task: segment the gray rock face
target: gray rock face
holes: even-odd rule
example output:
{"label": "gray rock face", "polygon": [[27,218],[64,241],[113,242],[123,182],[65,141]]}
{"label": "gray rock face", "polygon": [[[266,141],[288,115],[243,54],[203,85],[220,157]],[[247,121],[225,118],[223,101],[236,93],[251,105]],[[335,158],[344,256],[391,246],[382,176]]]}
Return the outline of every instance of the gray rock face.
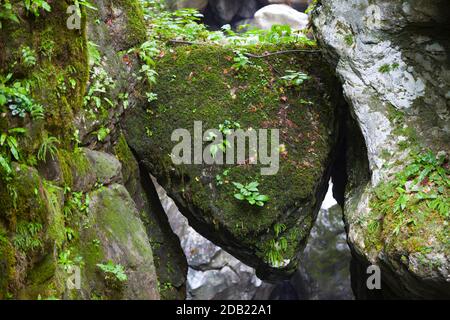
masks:
{"label": "gray rock face", "polygon": [[94,171],[98,180],[105,184],[110,184],[114,182],[118,182],[122,181],[122,165],[118,159],[112,155],[105,153],[87,149],[83,149],[89,161],[94,169]]}
{"label": "gray rock face", "polygon": [[290,281],[298,292],[300,299],[317,300],[349,300],[354,298],[351,287],[350,274],[350,268],[351,254],[346,239],[345,227],[342,217],[342,210],[338,204],[328,209],[321,209],[315,224],[311,232],[308,244],[301,256],[301,260],[299,270]]}
{"label": "gray rock face", "polygon": [[174,202],[170,199],[162,188],[154,180],[163,206],[169,218],[169,221],[174,231],[180,239],[182,247],[187,259],[189,267],[187,278],[187,299],[194,300],[238,300],[267,299],[273,285],[261,281],[256,275],[254,269],[244,264],[232,256],[222,249],[203,237],[190,227],[187,220],[178,210]]}
{"label": "gray rock face", "polygon": [[239,11],[243,3],[239,0],[210,0],[210,5],[218,21],[223,24],[226,24],[232,21],[233,19]]}
{"label": "gray rock face", "polygon": [[[424,258],[430,267],[419,266],[420,254],[399,244],[388,252],[385,246],[371,251],[366,246],[368,230],[368,218],[371,212],[370,200],[374,192],[374,188],[384,181],[391,179],[396,172],[400,171],[408,160],[410,148],[418,145],[436,152],[449,149],[449,115],[450,69],[448,59],[449,38],[441,32],[449,27],[450,15],[447,1],[409,1],[323,0],[313,13],[313,21],[316,33],[343,84],[344,94],[350,106],[351,113],[362,133],[367,150],[368,165],[370,170],[366,174],[349,169],[351,184],[346,193],[345,215],[351,247],[359,262],[365,265],[378,264],[382,271],[385,297],[420,298],[442,298],[450,293],[450,263],[445,247],[435,240],[437,229],[424,227],[429,234],[429,242],[434,244]],[[364,159],[349,155],[347,168],[357,167]],[[359,178],[372,172],[369,181]],[[365,287],[365,279],[361,279],[360,287]],[[360,297],[366,296],[363,288],[359,293]]]}
{"label": "gray rock face", "polygon": [[237,14],[240,18],[245,19],[252,18],[255,13],[258,9],[259,8],[259,4],[258,1],[254,0],[248,0],[243,3],[241,8],[240,9]]}

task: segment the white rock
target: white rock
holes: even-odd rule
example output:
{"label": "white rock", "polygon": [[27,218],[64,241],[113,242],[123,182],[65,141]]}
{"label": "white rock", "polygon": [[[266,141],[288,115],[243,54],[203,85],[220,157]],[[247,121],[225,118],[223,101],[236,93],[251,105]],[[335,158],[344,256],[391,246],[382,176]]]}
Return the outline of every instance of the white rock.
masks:
{"label": "white rock", "polygon": [[264,7],[256,12],[253,23],[257,27],[263,29],[270,29],[274,25],[288,25],[294,30],[302,30],[306,28],[309,22],[309,17],[304,13],[298,11],[286,5],[282,4],[275,4]]}

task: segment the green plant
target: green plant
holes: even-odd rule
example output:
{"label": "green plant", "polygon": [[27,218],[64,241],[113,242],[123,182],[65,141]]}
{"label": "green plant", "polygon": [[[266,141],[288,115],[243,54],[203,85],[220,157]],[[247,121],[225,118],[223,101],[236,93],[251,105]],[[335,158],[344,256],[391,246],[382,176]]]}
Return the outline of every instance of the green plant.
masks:
{"label": "green plant", "polygon": [[110,134],[110,130],[109,128],[101,127],[95,132],[97,137],[97,139],[99,142],[103,142],[109,135]]}
{"label": "green plant", "polygon": [[[205,25],[199,22],[204,16],[195,9],[187,8],[171,12],[167,9],[164,1],[154,0],[140,0],[144,10],[144,15],[150,26],[150,36],[159,43],[175,40],[194,41],[196,42],[201,41],[209,43],[217,43],[226,44],[235,47],[241,47],[247,44],[289,44],[294,43],[315,46],[315,41],[311,40],[302,32],[294,31],[287,25],[273,25],[270,30],[253,29],[248,26],[241,27],[239,33],[233,31],[230,25],[225,25],[218,31],[209,31]],[[239,64],[244,61],[238,61]]]}
{"label": "green plant", "polygon": [[72,192],[69,186],[64,188],[65,200],[65,204],[63,209],[64,215],[66,219],[70,218],[74,213],[74,210],[76,210],[80,213],[88,213],[89,209],[90,199],[89,194],[81,192]]}
{"label": "green plant", "polygon": [[116,85],[114,80],[112,79],[101,65],[94,65],[91,71],[91,75],[89,88],[85,97],[84,98],[84,104],[85,108],[89,113],[92,118],[96,118],[96,114],[100,114],[102,117],[106,118],[108,115],[108,110],[115,105],[112,102],[107,96],[110,91],[114,89]]}
{"label": "green plant", "polygon": [[311,13],[316,9],[320,2],[320,0],[313,0],[309,5],[307,9],[305,11],[306,14],[310,14]]}
{"label": "green plant", "polygon": [[54,53],[55,43],[53,40],[45,38],[41,43],[39,48],[39,52],[44,56],[51,60],[52,57]]}
{"label": "green plant", "polygon": [[42,224],[34,222],[19,222],[16,228],[16,233],[14,237],[13,242],[14,246],[24,252],[31,250],[32,251],[42,247],[42,243],[40,239],[39,235],[43,228]]}
{"label": "green plant", "polygon": [[37,158],[38,160],[42,161],[46,161],[47,157],[47,154],[51,154],[50,155],[53,161],[57,152],[57,145],[59,144],[59,140],[56,137],[50,136],[49,137],[47,133],[44,134],[43,140],[38,151]]}
{"label": "green plant", "polygon": [[157,100],[158,98],[157,94],[149,92],[146,92],[147,101],[150,103]]}
{"label": "green plant", "polygon": [[21,159],[20,155],[20,151],[17,139],[17,135],[21,135],[26,133],[26,129],[22,128],[14,128],[9,130],[5,133],[0,134],[0,168],[5,172],[7,176],[11,175],[12,173],[11,161],[14,160],[18,161]]}
{"label": "green plant", "polygon": [[260,194],[258,189],[259,183],[257,182],[252,182],[248,184],[244,185],[239,183],[233,182],[233,184],[238,191],[238,193],[234,194],[235,198],[242,201],[247,201],[251,205],[256,205],[262,207],[264,206],[265,202],[269,201],[269,196]]}
{"label": "green plant", "polygon": [[87,44],[88,49],[89,61],[90,66],[92,66],[100,64],[101,60],[101,55],[99,49],[98,51],[99,46],[93,42],[92,41],[88,41],[88,46]]}
{"label": "green plant", "polygon": [[274,225],[275,239],[271,239],[268,244],[268,248],[266,254],[266,258],[270,265],[274,267],[281,267],[284,263],[284,259],[283,255],[286,251],[288,247],[288,243],[286,238],[280,235],[286,230],[286,225],[278,223]]}
{"label": "green plant", "polygon": [[41,9],[46,11],[49,12],[51,11],[51,6],[44,0],[24,0],[25,7],[29,12],[33,13],[36,17],[40,16],[40,11]]}
{"label": "green plant", "polygon": [[275,235],[277,238],[285,231],[286,231],[287,228],[285,224],[282,224],[278,223],[274,225],[274,229]]}
{"label": "green plant", "polygon": [[20,134],[24,134],[27,132],[25,128],[12,128],[7,131],[7,133],[2,133],[0,136],[0,147],[5,147],[10,150],[9,151],[15,160],[19,161],[20,159],[20,152],[16,136]]}
{"label": "green plant", "polygon": [[28,82],[23,82],[17,81],[10,85],[6,84],[12,79],[12,74],[9,74],[5,77],[0,76],[0,107],[7,106],[11,112],[12,116],[18,116],[24,118],[27,112],[34,119],[41,119],[44,117],[44,113],[43,106],[35,102],[29,95],[31,87]]}
{"label": "green plant", "polygon": [[93,4],[86,0],[74,0],[74,5],[76,6],[77,10],[77,12],[76,10],[77,15],[81,17],[82,15],[81,11],[81,7],[83,7],[96,11],[97,9]]}
{"label": "green plant", "polygon": [[309,40],[304,34],[298,32],[294,32],[289,25],[273,25],[270,30],[256,30],[247,32],[246,38],[253,35],[257,33],[259,42],[265,44],[284,44],[301,43],[307,45],[315,45],[315,42],[313,40]]}
{"label": "green plant", "polygon": [[239,71],[247,68],[252,65],[251,61],[250,60],[243,52],[239,50],[235,50],[235,57],[233,58],[234,64],[231,66],[237,71]]}
{"label": "green plant", "polygon": [[427,245],[429,236],[433,233],[433,237],[447,237],[445,229],[440,231],[438,226],[447,223],[450,210],[450,174],[448,157],[443,153],[436,155],[430,151],[421,152],[413,151],[410,155],[409,163],[390,180],[377,186],[370,201],[371,215],[368,224],[369,236],[366,240],[366,244],[381,248],[380,240],[392,241],[392,236],[404,242],[413,242],[409,238],[410,232],[414,232],[414,247],[409,249],[417,252],[422,247]]}
{"label": "green plant", "polygon": [[76,235],[75,231],[71,228],[69,227],[65,227],[65,232],[67,241],[71,242],[75,237]]}
{"label": "green plant", "polygon": [[[219,130],[223,136],[223,139],[219,142],[221,143],[214,144],[210,146],[210,152],[213,158],[214,157],[216,156],[218,151],[220,150],[225,153],[227,148],[230,146],[229,142],[226,138],[233,133],[233,130],[237,130],[241,128],[240,124],[238,122],[234,122],[229,120],[225,120],[222,124],[219,124]],[[214,141],[217,137],[217,135],[210,131],[209,135],[206,140],[209,141]]]}
{"label": "green plant", "polygon": [[231,169],[227,169],[223,171],[222,174],[217,174],[216,177],[216,183],[218,186],[223,185],[223,184],[229,182],[225,180],[229,173]]}
{"label": "green plant", "polygon": [[175,287],[171,284],[173,283],[167,282],[161,284],[158,280],[158,290],[160,293],[164,293],[166,291],[171,290]]}
{"label": "green plant", "polygon": [[60,253],[58,257],[58,264],[62,266],[65,271],[67,271],[71,269],[75,264],[75,263],[71,258],[71,250],[65,250],[61,252]]}
{"label": "green plant", "polygon": [[123,266],[119,264],[114,264],[111,260],[104,264],[97,264],[97,266],[105,275],[105,280],[109,280],[121,282],[124,282],[128,280],[128,278],[126,274]]}
{"label": "green plant", "polygon": [[97,248],[99,248],[101,244],[100,240],[98,239],[94,239],[93,241],[92,239],[92,244]]}
{"label": "green plant", "polygon": [[158,75],[155,69],[156,64],[154,59],[160,54],[160,50],[158,48],[158,43],[154,40],[150,40],[141,44],[139,48],[134,48],[129,50],[128,53],[136,53],[139,57],[143,64],[140,69],[140,73],[144,75],[149,85],[156,83],[156,78]]}
{"label": "green plant", "polygon": [[166,11],[146,11],[146,18],[152,21],[152,32],[162,40],[179,39],[184,39],[190,41],[194,41],[200,39],[205,39],[209,33],[204,25],[197,22],[204,16],[194,9],[186,8],[172,12]]}
{"label": "green plant", "polygon": [[382,73],[387,73],[391,71],[391,66],[388,64],[384,64],[379,68],[379,72]]}
{"label": "green plant", "polygon": [[9,0],[4,0],[3,3],[0,4],[0,29],[2,29],[2,20],[7,20],[19,23],[19,21],[17,15],[13,12],[12,7],[12,6]]}
{"label": "green plant", "polygon": [[352,46],[354,43],[354,38],[352,34],[347,34],[346,36],[345,34],[344,40],[347,45],[348,46]]}
{"label": "green plant", "polygon": [[310,77],[306,74],[302,72],[292,71],[294,70],[286,70],[286,75],[282,77],[281,78],[281,79],[286,86],[291,87],[297,87],[303,84],[305,81],[310,79]]}
{"label": "green plant", "polygon": [[119,99],[122,103],[122,105],[125,111],[128,108],[129,104],[129,93],[120,93],[118,97]]}
{"label": "green plant", "polygon": [[35,51],[30,48],[31,47],[25,46],[21,48],[21,55],[22,53],[21,60],[22,64],[26,67],[32,67],[36,65],[37,60]]}

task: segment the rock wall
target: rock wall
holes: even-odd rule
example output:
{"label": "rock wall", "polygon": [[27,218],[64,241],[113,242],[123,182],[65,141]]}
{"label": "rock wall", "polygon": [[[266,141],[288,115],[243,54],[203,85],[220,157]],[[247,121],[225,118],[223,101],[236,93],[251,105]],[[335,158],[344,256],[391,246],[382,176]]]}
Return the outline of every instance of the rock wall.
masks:
{"label": "rock wall", "polygon": [[[69,4],[62,1],[52,2],[48,11],[41,9],[34,14],[28,12],[21,1],[13,1],[12,11],[19,17],[18,21],[2,20],[0,66],[2,85],[0,128],[2,136],[8,135],[9,147],[1,143],[0,202],[0,298],[43,299],[136,299],[185,298],[184,286],[187,268],[179,243],[171,231],[167,234],[168,221],[158,219],[158,201],[144,192],[146,182],[141,180],[139,167],[120,132],[118,120],[125,109],[141,102],[137,92],[138,82],[134,76],[140,66],[136,58],[122,53],[146,40],[146,33],[140,6],[136,1],[100,1],[92,1],[98,10],[88,12],[83,6],[80,29],[70,30],[67,26]],[[80,269],[81,287],[73,289],[67,284],[77,277]],[[160,267],[162,263],[175,265],[171,273]],[[165,252],[159,250],[154,238],[167,246]],[[162,292],[159,283],[171,283],[170,288]],[[121,267],[127,281],[119,280]],[[116,268],[115,274],[108,271],[107,266]],[[27,88],[19,92],[15,88],[22,87]],[[104,272],[100,264],[107,267]]]}
{"label": "rock wall", "polygon": [[[448,186],[444,186],[448,178],[449,122],[449,20],[449,9],[447,1],[405,1],[323,0],[318,3],[313,13],[313,23],[317,37],[328,54],[328,60],[342,81],[345,97],[350,106],[351,116],[356,122],[355,126],[348,122],[347,154],[340,169],[347,172],[348,180],[345,198],[345,217],[353,254],[360,265],[359,278],[354,276],[354,285],[357,297],[448,298],[450,286],[449,280],[448,213]],[[383,288],[382,292],[369,292],[365,285],[365,267],[370,264],[378,264],[382,269]],[[420,192],[431,193],[443,207],[440,211],[430,202],[421,196]],[[362,134],[363,140],[353,139],[359,130]],[[441,177],[434,176],[423,178],[436,170]],[[431,166],[429,171],[423,171],[426,165]],[[410,187],[419,183],[414,189]]]}

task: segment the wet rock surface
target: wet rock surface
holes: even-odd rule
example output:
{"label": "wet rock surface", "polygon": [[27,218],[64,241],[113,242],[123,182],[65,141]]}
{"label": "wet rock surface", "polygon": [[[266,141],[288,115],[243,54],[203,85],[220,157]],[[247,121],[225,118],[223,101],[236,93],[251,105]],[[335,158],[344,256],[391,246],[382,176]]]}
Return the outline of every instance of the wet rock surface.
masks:
{"label": "wet rock surface", "polygon": [[[155,87],[158,98],[151,106],[134,108],[128,112],[123,125],[128,142],[145,168],[155,176],[196,230],[250,266],[256,268],[260,278],[277,278],[289,276],[295,269],[297,254],[306,243],[306,239],[327,189],[334,149],[337,143],[337,114],[339,110],[339,91],[331,74],[318,63],[319,56],[311,54],[300,57],[288,55],[252,61],[253,67],[246,69],[247,81],[230,74],[232,51],[227,48],[204,46],[199,47],[181,46],[166,54],[157,64],[161,79]],[[242,128],[280,128],[280,144],[286,145],[287,151],[280,159],[279,172],[274,176],[261,175],[261,165],[248,165],[239,164],[228,166],[201,164],[174,164],[170,155],[176,143],[167,143],[176,129],[185,129],[194,137],[194,121],[203,119],[202,127],[206,130],[217,127],[228,119],[237,120]],[[292,88],[287,88],[286,94],[280,94],[279,82],[264,82],[261,78],[276,79],[273,68],[282,70],[296,68],[304,70],[311,78],[302,85],[301,94]],[[262,208],[237,200],[232,182],[248,183],[258,180],[260,193],[269,197],[271,201]],[[271,266],[268,258],[276,224],[283,224],[287,227],[283,235],[289,244],[283,258],[288,266],[281,268]],[[223,184],[217,184],[216,177],[228,168],[229,173]],[[168,87],[165,83],[174,77],[179,78]],[[209,67],[204,66],[211,60],[219,62]],[[148,115],[147,108],[152,108],[151,120]],[[301,104],[302,100],[309,100],[310,104]],[[278,193],[281,188],[286,190],[283,194]],[[260,105],[256,110],[251,107]]]}

